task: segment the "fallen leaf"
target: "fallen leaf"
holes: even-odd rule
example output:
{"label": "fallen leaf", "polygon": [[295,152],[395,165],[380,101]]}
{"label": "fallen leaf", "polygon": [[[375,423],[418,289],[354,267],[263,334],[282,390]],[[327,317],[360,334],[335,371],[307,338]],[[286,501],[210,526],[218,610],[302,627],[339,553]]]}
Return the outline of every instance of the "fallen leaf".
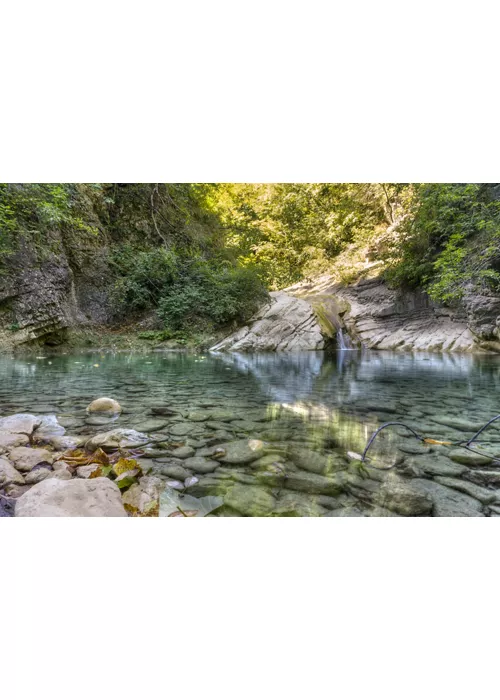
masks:
{"label": "fallen leaf", "polygon": [[429,438],[424,438],[423,442],[427,444],[444,445],[451,445],[452,443],[453,442],[447,441],[442,441]]}
{"label": "fallen leaf", "polygon": [[139,471],[142,471],[136,459],[129,459],[122,457],[113,465],[113,472],[117,477],[124,473],[132,470],[139,469]]}

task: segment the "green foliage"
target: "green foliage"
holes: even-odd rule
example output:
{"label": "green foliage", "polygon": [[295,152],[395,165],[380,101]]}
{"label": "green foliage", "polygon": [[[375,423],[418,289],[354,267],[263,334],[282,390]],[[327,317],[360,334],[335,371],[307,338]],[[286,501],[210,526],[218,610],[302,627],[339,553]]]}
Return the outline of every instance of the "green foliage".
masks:
{"label": "green foliage", "polygon": [[393,241],[386,259],[388,263],[386,277],[393,285],[426,286],[434,299],[450,304],[459,301],[468,285],[477,288],[497,289],[500,281],[500,247],[500,202],[494,197],[491,186],[476,184],[422,184],[415,186],[415,196],[409,213]]}
{"label": "green foliage", "polygon": [[242,264],[258,263],[265,272],[271,288],[282,288],[298,281],[305,276],[331,270],[337,258],[348,246],[367,239],[391,224],[400,213],[404,185],[335,183],[278,184],[270,185],[228,184],[214,185],[206,197],[207,204],[218,214],[225,228],[227,245],[232,247],[239,256]]}
{"label": "green foliage", "polygon": [[82,219],[77,206],[77,189],[75,185],[57,183],[53,184],[28,184],[0,183],[0,264],[5,261],[5,256],[14,252],[21,239],[28,237],[32,244],[40,250],[49,249],[53,243],[50,235],[54,230],[71,229],[81,232],[96,234],[96,230]]}
{"label": "green foliage", "polygon": [[187,329],[204,322],[208,322],[216,326],[225,325],[231,322],[244,323],[259,307],[267,299],[267,294],[256,270],[249,267],[231,267],[226,264],[211,264],[199,258],[186,263],[174,284],[166,289],[158,303],[158,314],[168,328],[174,330]]}

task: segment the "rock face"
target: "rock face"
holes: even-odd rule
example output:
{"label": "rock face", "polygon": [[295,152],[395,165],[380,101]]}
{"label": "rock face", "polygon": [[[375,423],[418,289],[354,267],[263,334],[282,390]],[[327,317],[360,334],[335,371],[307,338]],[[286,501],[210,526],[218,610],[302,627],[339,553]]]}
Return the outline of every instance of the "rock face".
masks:
{"label": "rock face", "polygon": [[116,485],[107,478],[62,480],[55,478],[49,478],[37,484],[17,499],[15,510],[16,517],[105,517],[128,517],[122,503],[120,491]]}
{"label": "rock face", "polygon": [[253,351],[284,351],[319,350],[325,347],[325,339],[312,307],[308,301],[296,298],[284,292],[270,292],[270,302],[260,309],[249,322],[249,324],[211,348],[212,351],[248,352]]}
{"label": "rock face", "polygon": [[379,278],[362,280],[355,284],[347,286],[335,284],[329,276],[324,276],[309,284],[299,284],[289,288],[288,292],[310,301],[317,308],[321,308],[331,323],[347,332],[354,343],[368,348],[382,350],[412,350],[466,352],[478,349],[478,342],[470,328],[475,329],[471,313],[464,308],[451,310],[437,305],[422,291],[406,292],[391,289]]}

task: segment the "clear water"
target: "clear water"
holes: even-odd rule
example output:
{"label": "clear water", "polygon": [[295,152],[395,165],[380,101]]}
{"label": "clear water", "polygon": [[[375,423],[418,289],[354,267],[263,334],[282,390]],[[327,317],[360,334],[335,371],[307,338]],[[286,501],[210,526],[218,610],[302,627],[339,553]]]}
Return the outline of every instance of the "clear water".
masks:
{"label": "clear water", "polygon": [[[236,505],[246,515],[294,514],[299,515],[367,515],[414,514],[379,495],[409,483],[452,478],[465,484],[441,484],[439,498],[451,488],[457,494],[458,512],[478,504],[478,514],[496,515],[496,463],[460,465],[448,457],[453,447],[421,444],[399,426],[383,430],[370,450],[370,466],[380,468],[362,472],[347,457],[347,451],[361,452],[373,431],[386,421],[402,421],[428,437],[453,441],[471,437],[475,427],[500,412],[500,360],[497,356],[342,352],[330,357],[322,353],[235,355],[196,355],[169,353],[133,354],[91,354],[0,358],[0,416],[21,412],[55,413],[69,434],[91,434],[116,427],[136,428],[150,433],[159,445],[150,456],[153,472],[163,476],[162,467],[183,464],[181,459],[168,459],[173,444],[191,446],[197,454],[209,445],[247,439],[263,440],[267,454],[275,454],[275,466],[256,468],[250,464],[222,465],[210,474],[198,474],[199,483],[188,491],[194,495],[225,493],[236,484],[247,488],[249,502],[240,507],[233,497],[220,514],[237,515]],[[90,424],[84,408],[100,395],[117,399],[125,410],[114,423],[103,426]],[[319,471],[323,480],[340,471],[348,476],[350,486],[339,494],[329,487],[307,482],[318,480],[307,460],[313,452],[331,465]],[[486,454],[500,453],[500,421],[484,434],[479,449]],[[152,424],[162,406],[174,411],[159,428]],[[475,486],[493,494],[478,501],[469,491]],[[262,496],[264,505],[253,508],[251,500]],[[304,479],[279,478],[283,471]],[[187,424],[184,436],[174,428]]]}

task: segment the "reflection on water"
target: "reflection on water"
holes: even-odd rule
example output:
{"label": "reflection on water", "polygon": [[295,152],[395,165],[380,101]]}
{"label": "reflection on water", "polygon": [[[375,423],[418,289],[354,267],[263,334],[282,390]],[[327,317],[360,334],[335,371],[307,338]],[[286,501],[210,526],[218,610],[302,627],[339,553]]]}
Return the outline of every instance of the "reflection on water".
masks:
{"label": "reflection on water", "polygon": [[[0,358],[0,414],[6,415],[18,412],[55,413],[70,434],[92,434],[104,428],[89,423],[84,408],[98,396],[111,396],[119,401],[125,410],[113,427],[148,428],[158,406],[171,406],[177,413],[160,431],[167,441],[172,426],[182,420],[187,426],[183,443],[194,448],[198,457],[207,446],[245,438],[261,439],[283,457],[275,461],[292,475],[277,494],[270,477],[248,464],[230,467],[223,465],[212,474],[201,476],[197,495],[205,482],[207,491],[219,493],[230,483],[261,490],[274,501],[271,513],[285,500],[298,493],[316,507],[315,515],[351,509],[374,511],[376,499],[362,498],[351,489],[342,497],[310,476],[299,489],[301,474],[330,478],[333,472],[352,471],[346,458],[347,450],[361,452],[374,429],[386,421],[404,421],[422,433],[433,437],[457,440],[472,435],[473,427],[499,413],[500,361],[498,356],[378,353],[345,350],[332,357],[322,353],[230,355],[155,353],[148,355],[103,355],[91,354]],[[407,436],[404,427],[383,432],[373,448],[372,466],[386,467],[404,463],[397,476],[401,481],[449,478],[455,464],[445,449],[424,447]],[[327,468],[315,467],[310,452],[329,460]],[[157,467],[168,462],[169,454],[153,465],[157,473],[169,472],[167,467]],[[487,447],[494,447],[499,434],[494,427],[489,434]],[[229,512],[237,510],[239,501],[229,497]],[[442,473],[430,474],[437,462],[443,463]],[[190,414],[205,412],[191,424]],[[474,478],[458,469],[456,477]],[[297,508],[300,514],[307,514],[305,507]],[[198,474],[195,466],[188,471]]]}

